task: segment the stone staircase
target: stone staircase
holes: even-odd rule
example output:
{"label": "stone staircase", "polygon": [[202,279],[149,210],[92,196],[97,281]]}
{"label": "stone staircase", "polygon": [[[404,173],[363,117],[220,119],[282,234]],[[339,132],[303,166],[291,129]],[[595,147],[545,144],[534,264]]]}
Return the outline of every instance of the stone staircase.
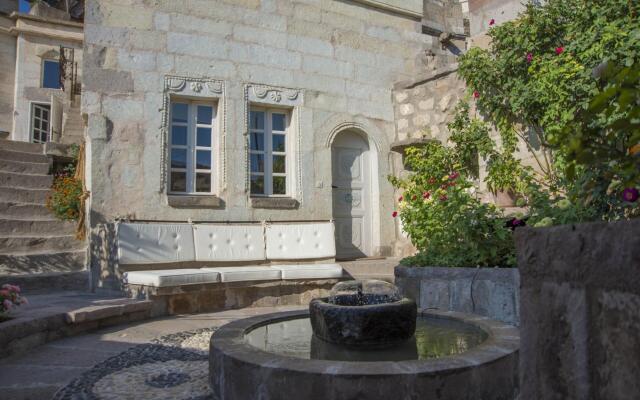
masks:
{"label": "stone staircase", "polygon": [[75,222],[58,221],[45,205],[53,178],[49,173],[50,160],[43,152],[43,145],[31,143],[0,140],[0,283],[17,279],[21,281],[25,278],[40,276],[45,279],[52,274],[76,273],[85,269],[85,243],[75,239]]}

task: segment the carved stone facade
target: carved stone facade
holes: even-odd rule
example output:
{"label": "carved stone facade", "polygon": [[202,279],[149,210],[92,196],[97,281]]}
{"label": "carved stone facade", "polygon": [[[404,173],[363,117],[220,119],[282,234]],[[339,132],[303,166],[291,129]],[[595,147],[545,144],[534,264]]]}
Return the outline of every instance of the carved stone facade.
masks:
{"label": "carved stone facade", "polygon": [[[355,131],[368,141],[375,165],[369,167],[376,183],[369,194],[372,209],[371,255],[394,255],[395,243],[402,239],[392,217],[394,192],[386,177],[393,172],[389,145],[396,137],[392,96],[394,82],[409,79],[424,67],[421,56],[436,43],[434,38],[421,32],[421,1],[370,0],[309,2],[300,0],[268,1],[228,1],[194,2],[187,8],[174,1],[138,2],[124,6],[117,0],[87,1],[84,64],[86,80],[82,106],[88,121],[88,168],[91,196],[90,226],[94,236],[118,219],[153,221],[313,221],[333,219],[332,200],[332,145],[334,138],[346,130]],[[220,178],[215,196],[189,196],[187,200],[166,193],[167,172],[168,104],[172,97],[197,100],[208,99],[217,106],[220,147],[214,162]],[[291,190],[285,197],[261,198],[250,196],[249,118],[251,106],[287,113],[287,140],[288,146],[287,177]],[[117,275],[117,262],[98,251],[92,253],[92,266],[97,277],[104,271]],[[95,287],[117,288],[117,281],[96,279]]]}

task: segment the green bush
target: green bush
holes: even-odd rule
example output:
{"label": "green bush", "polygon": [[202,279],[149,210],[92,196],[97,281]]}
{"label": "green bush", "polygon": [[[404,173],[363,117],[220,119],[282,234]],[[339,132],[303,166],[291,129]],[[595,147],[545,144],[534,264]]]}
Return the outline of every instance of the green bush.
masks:
{"label": "green bush", "polygon": [[58,219],[65,220],[77,220],[79,216],[79,211],[81,204],[80,200],[83,193],[82,182],[67,174],[61,174],[54,177],[53,185],[50,193],[47,199],[47,206],[54,214]]}
{"label": "green bush", "polygon": [[419,251],[418,256],[406,258],[403,263],[408,265],[464,267],[485,266],[514,266],[515,260],[511,229],[506,226],[506,221],[501,212],[495,205],[483,203],[474,195],[474,184],[470,178],[470,169],[465,166],[460,148],[450,148],[436,142],[432,142],[423,147],[407,149],[406,163],[414,172],[406,179],[390,178],[393,185],[403,190],[398,216],[403,221],[403,228]]}

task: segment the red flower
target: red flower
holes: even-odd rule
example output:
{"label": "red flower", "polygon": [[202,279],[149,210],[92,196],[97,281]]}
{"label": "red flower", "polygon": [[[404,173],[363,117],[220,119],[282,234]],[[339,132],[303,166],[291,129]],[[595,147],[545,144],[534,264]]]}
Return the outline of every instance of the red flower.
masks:
{"label": "red flower", "polygon": [[555,51],[557,55],[561,55],[564,51],[564,47],[560,46],[555,49]]}
{"label": "red flower", "polygon": [[531,53],[527,53],[526,58],[527,62],[530,63],[532,62],[533,58],[533,54]]}
{"label": "red flower", "polygon": [[440,201],[444,202],[445,201],[449,198],[445,195],[443,195],[440,197]]}
{"label": "red flower", "polygon": [[473,93],[473,97],[476,99],[478,99],[480,96],[480,94],[476,89]]}
{"label": "red flower", "polygon": [[423,199],[428,199],[430,197],[430,193],[428,192],[424,192],[423,195]]}
{"label": "red flower", "polygon": [[450,180],[454,180],[458,178],[461,175],[457,172],[453,172],[455,173],[452,173],[449,177]]}
{"label": "red flower", "polygon": [[429,177],[428,183],[433,185],[434,184],[436,183],[436,179],[432,177],[430,179]]}
{"label": "red flower", "polygon": [[491,26],[495,25],[495,19],[492,18],[489,22],[490,27]]}
{"label": "red flower", "polygon": [[397,211],[393,211],[392,216],[394,218],[396,218],[398,216],[398,212]]}
{"label": "red flower", "polygon": [[417,198],[416,194],[415,196],[414,194],[411,199],[413,200],[411,201],[415,201]]}
{"label": "red flower", "polygon": [[402,202],[403,200],[403,196],[401,196],[398,198],[398,202]]}

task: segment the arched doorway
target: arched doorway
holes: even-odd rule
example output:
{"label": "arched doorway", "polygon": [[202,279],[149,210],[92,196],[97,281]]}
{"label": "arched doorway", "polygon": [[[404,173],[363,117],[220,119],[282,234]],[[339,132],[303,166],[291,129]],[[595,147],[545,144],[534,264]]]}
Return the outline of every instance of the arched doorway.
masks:
{"label": "arched doorway", "polygon": [[347,129],[337,134],[332,143],[332,181],[333,215],[336,231],[336,254],[338,259],[349,259],[365,257],[372,255],[372,170],[371,165],[372,157],[368,141],[357,130]]}

